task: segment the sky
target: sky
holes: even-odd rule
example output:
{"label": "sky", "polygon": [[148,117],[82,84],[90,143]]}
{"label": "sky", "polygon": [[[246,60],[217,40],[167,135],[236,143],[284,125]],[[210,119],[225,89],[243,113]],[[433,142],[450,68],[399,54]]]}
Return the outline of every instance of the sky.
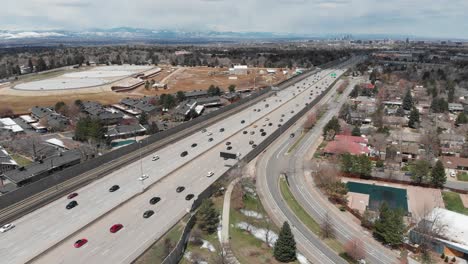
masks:
{"label": "sky", "polygon": [[298,0],[2,0],[2,8],[0,8],[0,30],[38,30],[61,29],[82,31],[97,28],[135,27],[158,30],[163,29],[193,31],[204,31],[208,30],[246,32],[269,32],[307,34],[328,34],[339,33],[362,34],[392,34],[428,37],[455,38],[468,38],[468,0],[392,0],[388,1],[378,0]]}

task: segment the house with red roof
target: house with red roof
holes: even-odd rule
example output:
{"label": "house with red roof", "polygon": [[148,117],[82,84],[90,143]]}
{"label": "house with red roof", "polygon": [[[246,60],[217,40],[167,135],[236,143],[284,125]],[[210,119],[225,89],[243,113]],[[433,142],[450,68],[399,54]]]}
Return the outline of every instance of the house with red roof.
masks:
{"label": "house with red roof", "polygon": [[323,153],[327,155],[338,155],[342,154],[347,153],[354,155],[360,155],[362,154],[369,155],[370,151],[369,147],[367,146],[368,142],[367,138],[357,136],[341,135],[336,135],[334,140],[329,142],[325,148],[324,147]]}

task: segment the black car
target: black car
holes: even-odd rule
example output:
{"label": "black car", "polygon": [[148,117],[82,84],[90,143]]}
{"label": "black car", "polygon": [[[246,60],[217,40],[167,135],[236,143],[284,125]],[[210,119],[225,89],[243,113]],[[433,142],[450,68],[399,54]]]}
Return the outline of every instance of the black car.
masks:
{"label": "black car", "polygon": [[256,148],[257,146],[258,145],[254,144],[253,143],[252,148]]}
{"label": "black car", "polygon": [[185,200],[189,201],[190,200],[194,197],[194,194],[188,194],[185,198]]}
{"label": "black car", "polygon": [[266,132],[262,132],[261,135],[262,136],[266,136]]}
{"label": "black car", "polygon": [[226,130],[223,128],[222,128],[218,131],[223,132]]}
{"label": "black car", "polygon": [[261,130],[260,128],[260,132],[264,132],[264,131],[263,127]]}
{"label": "black car", "polygon": [[187,151],[183,151],[180,155],[182,157],[184,157],[188,155],[188,152]]}
{"label": "black car", "polygon": [[118,190],[119,189],[120,189],[119,185],[113,185],[109,190],[109,192],[114,192]]}
{"label": "black car", "polygon": [[247,134],[249,132],[247,131],[243,131],[243,134]]}
{"label": "black car", "polygon": [[265,108],[268,108],[269,106],[269,104],[267,104],[266,103]]}
{"label": "black car", "polygon": [[295,133],[291,133],[290,136],[292,139],[295,135]]}
{"label": "black car", "polygon": [[291,113],[292,115],[294,112],[294,110],[292,110]]}
{"label": "black car", "polygon": [[70,202],[66,205],[66,209],[71,209],[77,206],[79,204],[74,200]]}
{"label": "black car", "polygon": [[144,212],[143,216],[144,218],[148,218],[152,216],[154,213],[154,211],[152,210],[148,210]]}
{"label": "black car", "polygon": [[180,186],[176,188],[176,192],[179,193],[180,193],[185,190],[185,187],[181,186]]}
{"label": "black car", "polygon": [[272,126],[274,124],[270,123],[269,122],[268,126]]}
{"label": "black car", "polygon": [[160,197],[154,197],[150,199],[149,203],[153,205],[159,202],[161,199]]}
{"label": "black car", "polygon": [[226,142],[227,147],[228,146],[231,145],[231,142]]}
{"label": "black car", "polygon": [[281,127],[281,124],[278,124],[278,127]]}
{"label": "black car", "polygon": [[197,145],[198,144],[194,143],[190,146],[193,148],[197,146]]}
{"label": "black car", "polygon": [[251,140],[249,142],[250,145],[254,144],[254,142],[255,141]]}
{"label": "black car", "polygon": [[283,119],[280,119],[279,122],[283,122]]}
{"label": "black car", "polygon": [[232,148],[232,146],[228,146],[227,149],[227,150],[231,150]]}
{"label": "black car", "polygon": [[241,124],[244,124],[245,122],[245,120],[241,120]]}
{"label": "black car", "polygon": [[285,115],[286,114],[282,114],[281,117],[284,117]]}
{"label": "black car", "polygon": [[213,141],[213,138],[209,138],[208,141],[211,142]]}

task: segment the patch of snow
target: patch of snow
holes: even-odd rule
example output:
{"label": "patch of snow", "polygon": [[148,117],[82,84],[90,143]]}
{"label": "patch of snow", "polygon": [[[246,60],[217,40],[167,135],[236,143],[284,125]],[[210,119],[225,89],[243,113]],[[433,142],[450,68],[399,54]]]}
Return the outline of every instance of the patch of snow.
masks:
{"label": "patch of snow", "polygon": [[299,253],[297,253],[297,259],[299,263],[304,264],[310,264],[310,263],[307,259],[306,257]]}
{"label": "patch of snow", "polygon": [[209,250],[211,252],[216,252],[216,250],[214,246],[210,242],[206,240],[202,240],[203,242],[202,246],[199,248],[203,248],[201,249],[205,248]]}
{"label": "patch of snow", "polygon": [[246,210],[242,209],[239,211],[246,216],[249,217],[257,219],[262,219],[263,217],[263,215],[262,214],[255,211],[250,210]]}

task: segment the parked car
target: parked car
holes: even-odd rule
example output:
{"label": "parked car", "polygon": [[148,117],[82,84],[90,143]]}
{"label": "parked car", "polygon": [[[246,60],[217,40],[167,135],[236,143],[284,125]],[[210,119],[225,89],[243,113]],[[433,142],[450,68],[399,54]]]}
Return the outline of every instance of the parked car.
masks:
{"label": "parked car", "polygon": [[77,196],[78,196],[78,193],[72,193],[68,195],[67,198],[68,199],[72,199]]}
{"label": "parked car", "polygon": [[181,186],[180,186],[176,188],[176,192],[179,193],[185,190],[185,187]]}
{"label": "parked car", "polygon": [[15,226],[15,225],[11,223],[7,223],[9,224],[6,224],[0,228],[0,232],[3,233],[8,231],[14,228]]}
{"label": "parked car", "polygon": [[190,200],[195,196],[192,194],[188,194],[185,198],[185,200],[189,201]]}

